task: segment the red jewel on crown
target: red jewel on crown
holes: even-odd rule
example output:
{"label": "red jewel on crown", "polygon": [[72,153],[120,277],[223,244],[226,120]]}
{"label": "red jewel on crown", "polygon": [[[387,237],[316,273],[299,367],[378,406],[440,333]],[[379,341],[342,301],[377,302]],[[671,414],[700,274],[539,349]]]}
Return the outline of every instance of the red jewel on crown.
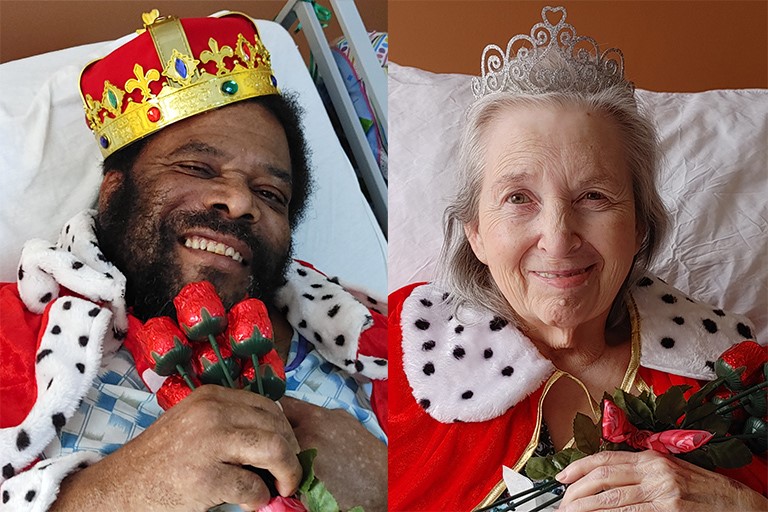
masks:
{"label": "red jewel on crown", "polygon": [[161,113],[158,107],[152,107],[148,109],[147,113],[147,117],[150,122],[156,123],[161,117]]}

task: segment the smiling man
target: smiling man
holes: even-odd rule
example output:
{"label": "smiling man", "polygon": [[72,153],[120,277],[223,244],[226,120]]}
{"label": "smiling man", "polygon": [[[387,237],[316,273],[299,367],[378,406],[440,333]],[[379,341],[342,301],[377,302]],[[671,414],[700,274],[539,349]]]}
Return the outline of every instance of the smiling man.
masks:
{"label": "smiling man", "polygon": [[[0,285],[2,366],[6,371],[0,383],[3,401],[0,417],[1,510],[204,510],[224,502],[255,510],[269,501],[271,483],[246,467],[266,468],[274,478],[274,492],[287,496],[296,491],[303,473],[295,453],[310,446],[319,449],[314,469],[344,509],[360,504],[367,510],[386,510],[386,439],[361,380],[386,378],[385,318],[310,266],[291,260],[291,236],[305,209],[311,181],[297,104],[278,91],[269,56],[251,19],[235,14],[206,19],[145,18],[145,31],[104,58],[85,66],[80,81],[87,119],[105,158],[97,210],[80,213],[63,228],[57,244],[32,239],[23,249],[17,283]],[[286,366],[287,392],[279,405],[253,392],[202,385],[162,416],[154,396],[164,380],[149,369],[135,341],[139,327],[150,318],[175,315],[173,299],[185,284],[205,280],[213,284],[227,309],[246,297],[258,297],[267,305],[277,351]]]}

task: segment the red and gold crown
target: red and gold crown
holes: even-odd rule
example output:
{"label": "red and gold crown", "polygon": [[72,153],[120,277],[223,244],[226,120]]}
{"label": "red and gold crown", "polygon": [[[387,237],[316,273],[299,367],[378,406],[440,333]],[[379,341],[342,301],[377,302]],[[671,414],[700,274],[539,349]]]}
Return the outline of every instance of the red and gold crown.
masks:
{"label": "red and gold crown", "polygon": [[102,58],[88,64],[80,74],[80,86],[88,127],[93,131],[104,157],[141,138],[180,120],[226,105],[254,97],[279,93],[271,67],[269,54],[260,39],[256,25],[251,18],[239,13],[229,13],[221,17],[179,19],[172,16],[159,17],[159,13],[155,10],[143,15],[144,29],[139,31],[139,35]]}

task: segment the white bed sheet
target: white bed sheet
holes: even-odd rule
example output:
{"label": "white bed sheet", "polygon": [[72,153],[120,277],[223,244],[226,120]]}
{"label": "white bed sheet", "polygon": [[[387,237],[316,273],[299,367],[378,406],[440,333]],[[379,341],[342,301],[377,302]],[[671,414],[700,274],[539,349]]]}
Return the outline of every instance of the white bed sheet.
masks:
{"label": "white bed sheet", "polygon": [[[134,35],[128,35],[116,41],[92,44],[49,53],[0,65],[0,240],[4,241],[0,255],[0,281],[14,280],[21,247],[26,240],[36,237],[54,240],[61,226],[75,213],[94,204],[101,177],[101,158],[92,134],[86,127],[78,87],[79,72],[86,63],[107,53]],[[321,270],[379,295],[386,293],[386,242],[360,189],[353,169],[341,147],[295,43],[289,34],[277,23],[258,20],[258,26],[264,42],[272,56],[274,71],[282,90],[298,92],[305,111],[304,127],[312,155],[311,160],[316,187],[305,220],[294,235],[296,257],[311,262]]]}
{"label": "white bed sheet", "polygon": [[[650,112],[657,127],[664,155],[664,163],[660,183],[662,195],[671,215],[672,229],[652,270],[671,284],[700,299],[722,308],[747,315],[758,327],[758,341],[768,342],[768,101],[768,90],[748,90],[720,90],[697,93],[661,93],[637,90],[638,99]],[[389,289],[393,291],[411,282],[432,280],[442,239],[442,214],[453,189],[456,160],[455,153],[465,109],[472,100],[468,75],[435,74],[390,62],[389,73],[390,146]]]}

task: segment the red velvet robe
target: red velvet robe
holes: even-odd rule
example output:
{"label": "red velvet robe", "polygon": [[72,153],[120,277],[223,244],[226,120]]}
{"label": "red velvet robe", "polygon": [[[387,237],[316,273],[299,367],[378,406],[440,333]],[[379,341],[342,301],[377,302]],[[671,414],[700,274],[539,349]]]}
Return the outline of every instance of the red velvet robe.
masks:
{"label": "red velvet robe", "polygon": [[[418,284],[403,288],[390,295],[389,344],[390,363],[389,442],[389,510],[470,510],[478,505],[502,479],[502,464],[511,467],[516,464],[531,440],[536,425],[537,405],[543,390],[543,386],[500,416],[483,422],[441,423],[432,418],[416,401],[403,369],[401,314],[403,302]],[[750,465],[735,470],[719,471],[765,494],[768,476],[768,467],[765,457],[754,457]],[[687,384],[697,389],[699,385],[696,380],[641,367],[638,373],[658,395],[674,385]]]}

